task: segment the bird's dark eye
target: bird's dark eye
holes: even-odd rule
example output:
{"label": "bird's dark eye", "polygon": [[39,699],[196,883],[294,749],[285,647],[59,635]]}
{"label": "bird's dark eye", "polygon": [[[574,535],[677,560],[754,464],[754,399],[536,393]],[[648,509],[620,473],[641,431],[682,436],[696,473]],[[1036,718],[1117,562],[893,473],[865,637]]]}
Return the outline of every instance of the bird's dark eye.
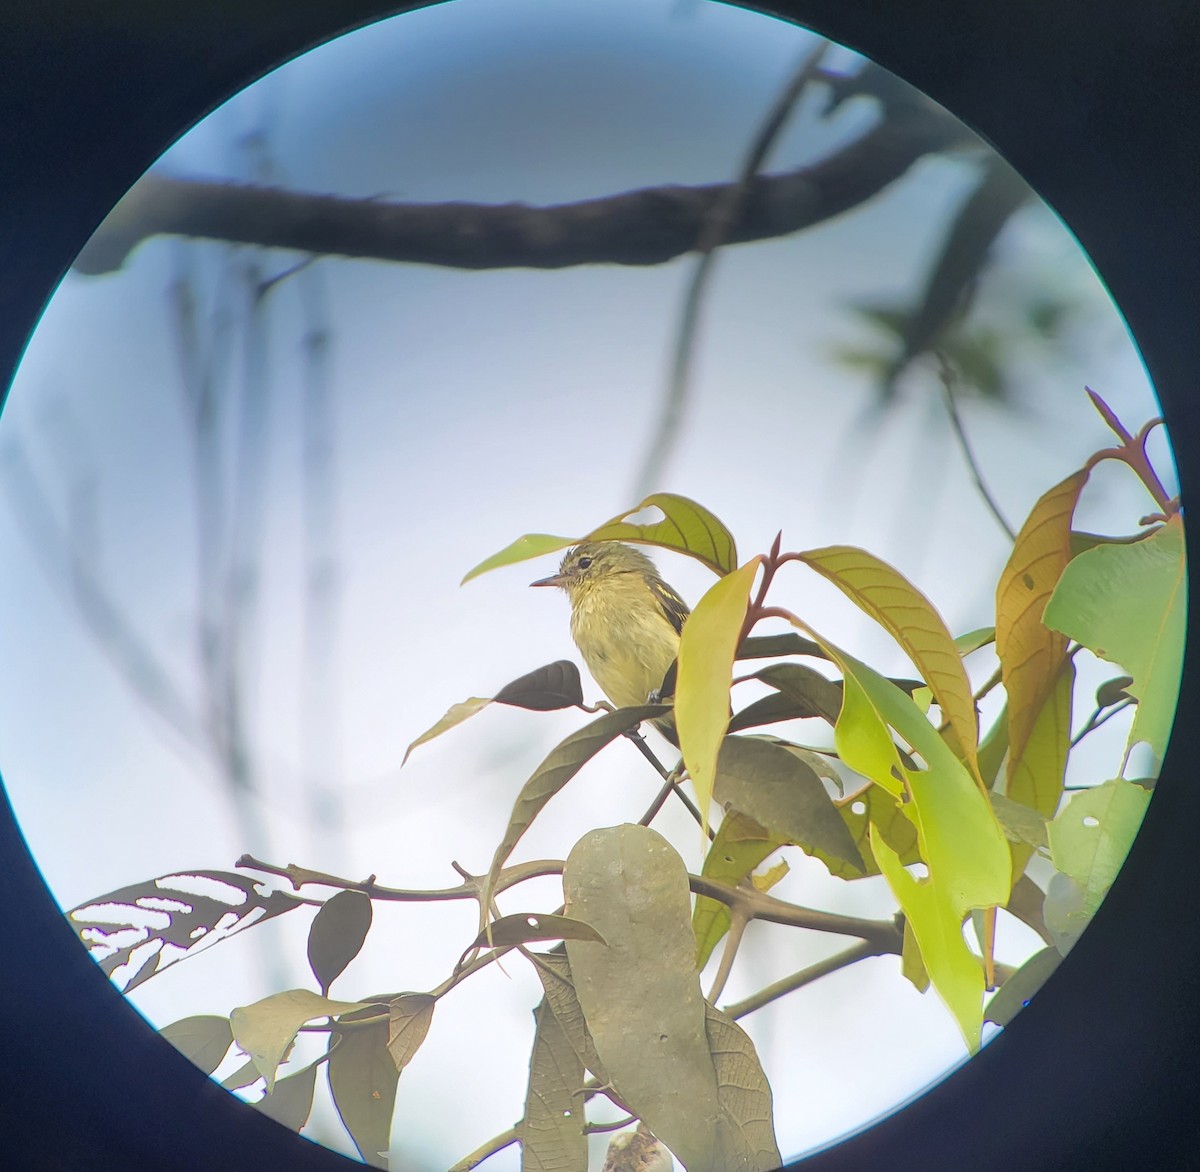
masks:
{"label": "bird's dark eye", "polygon": [[593,558],[589,556],[586,556],[579,559],[578,566],[580,569],[585,570],[589,568],[593,562]]}

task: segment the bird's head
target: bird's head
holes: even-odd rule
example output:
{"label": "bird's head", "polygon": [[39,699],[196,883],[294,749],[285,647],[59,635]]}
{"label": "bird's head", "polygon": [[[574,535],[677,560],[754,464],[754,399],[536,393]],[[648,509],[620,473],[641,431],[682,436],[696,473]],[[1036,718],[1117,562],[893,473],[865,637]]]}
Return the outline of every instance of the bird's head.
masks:
{"label": "bird's head", "polygon": [[642,578],[657,579],[657,574],[653,562],[645,555],[630,546],[611,541],[584,542],[567,551],[556,574],[533,582],[531,586],[556,586],[562,588],[573,601],[603,583],[615,581],[622,575],[636,575]]}

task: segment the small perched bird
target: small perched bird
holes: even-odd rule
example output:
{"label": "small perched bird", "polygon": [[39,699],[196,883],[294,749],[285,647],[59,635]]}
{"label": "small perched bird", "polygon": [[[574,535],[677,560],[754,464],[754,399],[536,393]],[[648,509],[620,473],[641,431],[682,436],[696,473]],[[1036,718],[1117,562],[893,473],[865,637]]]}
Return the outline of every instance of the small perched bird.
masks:
{"label": "small perched bird", "polygon": [[[660,577],[652,561],[640,551],[621,543],[609,541],[583,543],[567,551],[556,575],[533,582],[531,586],[558,586],[567,593],[572,609],[570,630],[587,667],[612,704],[619,708],[643,705],[662,688],[666,674],[677,655],[681,630],[690,612],[676,591]],[[673,744],[677,741],[672,720],[654,722]]]}

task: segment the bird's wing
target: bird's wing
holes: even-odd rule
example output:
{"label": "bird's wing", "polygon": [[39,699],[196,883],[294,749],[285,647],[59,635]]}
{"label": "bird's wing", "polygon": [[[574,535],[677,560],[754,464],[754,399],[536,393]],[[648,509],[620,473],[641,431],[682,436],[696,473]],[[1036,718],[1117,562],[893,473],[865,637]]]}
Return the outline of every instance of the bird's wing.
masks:
{"label": "bird's wing", "polygon": [[668,584],[660,580],[651,579],[649,583],[650,590],[665,616],[677,632],[680,633],[684,622],[690,613],[689,607]]}

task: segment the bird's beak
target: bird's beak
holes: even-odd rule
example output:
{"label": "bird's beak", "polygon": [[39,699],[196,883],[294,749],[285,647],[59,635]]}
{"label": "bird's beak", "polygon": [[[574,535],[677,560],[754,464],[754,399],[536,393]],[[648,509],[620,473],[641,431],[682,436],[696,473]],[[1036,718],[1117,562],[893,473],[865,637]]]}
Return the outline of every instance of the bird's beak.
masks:
{"label": "bird's beak", "polygon": [[556,574],[530,583],[530,587],[561,587],[565,585],[566,579],[562,574]]}

